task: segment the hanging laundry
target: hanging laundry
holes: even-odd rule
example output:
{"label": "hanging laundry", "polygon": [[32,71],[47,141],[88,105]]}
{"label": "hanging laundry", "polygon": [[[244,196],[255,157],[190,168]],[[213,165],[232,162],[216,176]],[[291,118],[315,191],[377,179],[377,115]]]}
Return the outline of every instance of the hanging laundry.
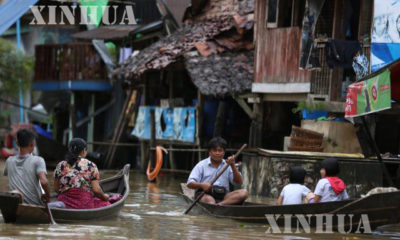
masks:
{"label": "hanging laundry", "polygon": [[356,73],[357,79],[360,79],[367,75],[369,72],[369,62],[366,56],[362,54],[361,55],[357,54],[354,58],[353,61],[352,66],[355,73]]}
{"label": "hanging laundry", "polygon": [[309,70],[319,68],[319,64],[312,55],[316,55],[316,49],[314,45],[314,36],[316,24],[321,11],[324,4],[325,0],[307,0],[305,4],[305,9],[304,13],[303,22],[301,43],[300,64],[300,69],[304,69]]}
{"label": "hanging laundry", "polygon": [[351,69],[354,56],[356,56],[358,52],[361,52],[361,47],[360,43],[356,41],[338,40],[330,39],[326,47],[326,57],[327,63],[330,68],[336,67],[340,67],[346,69]]}

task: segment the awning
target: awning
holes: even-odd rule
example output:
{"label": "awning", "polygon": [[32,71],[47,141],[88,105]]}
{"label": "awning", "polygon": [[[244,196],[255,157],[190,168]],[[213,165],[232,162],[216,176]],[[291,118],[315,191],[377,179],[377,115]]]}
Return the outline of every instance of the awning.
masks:
{"label": "awning", "polygon": [[104,26],[94,29],[73,34],[72,36],[73,38],[90,40],[95,39],[101,39],[106,40],[119,39],[123,38],[128,37],[130,33],[139,27],[138,25],[134,26],[128,25],[130,26]]}
{"label": "awning", "polygon": [[31,6],[36,4],[39,0],[8,0],[7,2],[0,6],[0,35],[1,35],[20,18],[23,14],[29,10]]}
{"label": "awning", "polygon": [[400,101],[400,58],[394,62],[378,71],[371,74],[363,78],[359,81],[350,85],[347,90],[345,117],[348,118],[357,117],[385,110],[391,108],[392,99],[396,101]]}

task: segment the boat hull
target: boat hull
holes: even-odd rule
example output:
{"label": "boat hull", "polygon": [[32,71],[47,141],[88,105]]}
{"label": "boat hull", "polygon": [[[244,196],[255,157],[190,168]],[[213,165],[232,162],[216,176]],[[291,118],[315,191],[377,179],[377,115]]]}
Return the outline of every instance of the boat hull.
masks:
{"label": "boat hull", "polygon": [[[94,209],[69,209],[51,208],[52,215],[56,222],[71,222],[93,220],[104,219],[108,219],[112,217],[117,216],[123,207],[129,194],[129,174],[130,166],[128,163],[117,175],[100,181],[100,184],[104,192],[109,193],[117,193],[122,195],[122,199],[108,206]],[[4,193],[0,193],[0,205],[3,217],[6,222],[25,223],[49,223],[49,219],[45,207],[18,203],[20,197],[15,194],[2,192]]]}
{"label": "boat hull", "polygon": [[[246,222],[270,224],[270,220],[266,216],[273,216],[278,226],[283,227],[288,224],[285,218],[290,218],[291,226],[296,226],[299,222],[299,215],[306,217],[308,224],[312,227],[316,227],[322,215],[325,222],[327,218],[332,218],[332,229],[354,232],[359,224],[363,225],[368,224],[372,230],[380,226],[388,224],[394,224],[400,222],[400,191],[375,194],[367,197],[354,200],[306,204],[284,205],[269,205],[250,203],[245,203],[241,205],[218,206],[218,205],[201,202],[196,204],[197,208],[209,215],[220,218],[227,218]],[[190,204],[193,202],[193,194],[192,190],[188,189],[185,184],[181,184],[183,198]],[[366,224],[365,220],[369,221]]]}

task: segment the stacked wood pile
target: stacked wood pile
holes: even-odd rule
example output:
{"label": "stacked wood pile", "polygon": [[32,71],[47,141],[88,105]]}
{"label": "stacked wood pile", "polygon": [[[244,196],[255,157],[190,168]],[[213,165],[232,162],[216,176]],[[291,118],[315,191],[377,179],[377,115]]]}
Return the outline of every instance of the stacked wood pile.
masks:
{"label": "stacked wood pile", "polygon": [[305,129],[296,126],[292,126],[292,130],[290,138],[290,145],[288,146],[288,150],[291,151],[303,151],[318,152],[322,152],[323,150],[322,141],[323,143],[323,134],[318,132]]}

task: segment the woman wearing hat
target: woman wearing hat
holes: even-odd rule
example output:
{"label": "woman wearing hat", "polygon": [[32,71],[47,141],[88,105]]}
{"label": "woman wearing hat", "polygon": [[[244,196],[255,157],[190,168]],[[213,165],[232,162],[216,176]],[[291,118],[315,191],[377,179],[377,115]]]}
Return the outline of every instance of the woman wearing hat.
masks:
{"label": "woman wearing hat", "polygon": [[103,192],[99,184],[100,175],[97,166],[92,162],[85,158],[87,153],[87,144],[82,138],[75,138],[70,141],[68,152],[66,156],[66,160],[59,162],[54,172],[54,187],[55,191],[58,195],[57,200],[64,202],[67,208],[78,209],[88,209],[101,207],[109,205],[109,196]]}

